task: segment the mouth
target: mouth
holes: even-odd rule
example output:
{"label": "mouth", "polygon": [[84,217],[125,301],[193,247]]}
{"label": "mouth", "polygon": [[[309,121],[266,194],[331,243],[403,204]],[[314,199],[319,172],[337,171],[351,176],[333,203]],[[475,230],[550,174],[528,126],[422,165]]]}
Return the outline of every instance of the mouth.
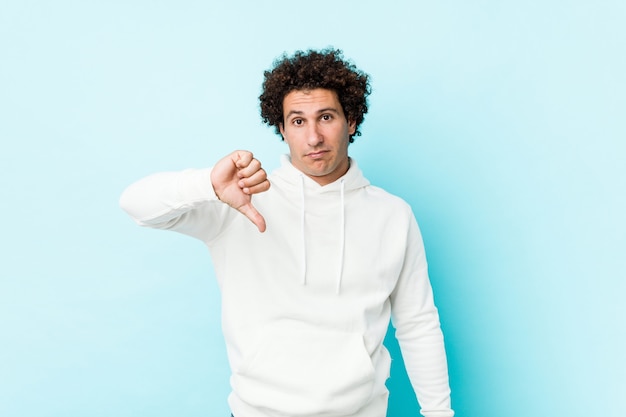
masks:
{"label": "mouth", "polygon": [[319,159],[323,157],[329,151],[325,150],[320,150],[322,151],[317,151],[311,152],[306,154],[307,157],[314,159]]}

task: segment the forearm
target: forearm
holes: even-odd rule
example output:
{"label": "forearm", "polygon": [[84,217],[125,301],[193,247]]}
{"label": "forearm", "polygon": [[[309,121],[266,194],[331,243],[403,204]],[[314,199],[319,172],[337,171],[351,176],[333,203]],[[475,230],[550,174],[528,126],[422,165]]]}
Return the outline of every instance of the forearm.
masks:
{"label": "forearm", "polygon": [[156,228],[174,230],[206,240],[209,227],[216,228],[229,208],[218,199],[211,184],[210,175],[211,169],[189,169],[184,171],[174,172],[163,172],[150,175],[132,184],[124,190],[120,198],[120,205],[138,225]]}
{"label": "forearm", "polygon": [[438,315],[435,308],[433,312],[423,315],[415,321],[397,324],[396,335],[401,349],[406,369],[420,405],[422,415],[426,417],[449,417],[455,415],[451,409],[449,380],[446,356],[442,332],[440,328]]}

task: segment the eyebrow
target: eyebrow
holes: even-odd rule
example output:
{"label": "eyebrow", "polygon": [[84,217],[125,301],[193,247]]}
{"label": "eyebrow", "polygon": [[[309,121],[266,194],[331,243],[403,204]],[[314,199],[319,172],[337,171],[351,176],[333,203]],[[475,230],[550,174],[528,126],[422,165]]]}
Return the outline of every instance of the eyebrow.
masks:
{"label": "eyebrow", "polygon": [[[331,112],[337,114],[337,115],[341,114],[339,112],[336,108],[332,107],[328,107],[326,108],[322,108],[315,113],[319,114],[327,112]],[[303,111],[295,110],[291,110],[285,117],[285,119],[287,119],[293,115],[303,115],[304,113]]]}

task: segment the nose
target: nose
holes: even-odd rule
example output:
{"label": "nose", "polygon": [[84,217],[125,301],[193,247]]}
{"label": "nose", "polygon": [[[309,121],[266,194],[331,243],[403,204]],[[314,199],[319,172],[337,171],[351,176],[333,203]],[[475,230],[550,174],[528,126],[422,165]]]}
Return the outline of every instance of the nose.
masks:
{"label": "nose", "polygon": [[317,124],[310,124],[308,129],[307,132],[307,144],[312,147],[315,147],[319,145],[324,142],[323,136]]}

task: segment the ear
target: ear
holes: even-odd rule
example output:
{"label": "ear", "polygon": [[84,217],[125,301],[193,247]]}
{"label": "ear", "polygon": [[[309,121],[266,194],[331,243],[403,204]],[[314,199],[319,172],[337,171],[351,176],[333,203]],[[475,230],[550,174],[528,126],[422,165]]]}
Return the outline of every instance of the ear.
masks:
{"label": "ear", "polygon": [[278,125],[281,136],[282,141],[288,144],[289,144],[288,137],[288,136],[286,133],[286,131],[283,123],[282,122],[278,124]]}
{"label": "ear", "polygon": [[352,120],[348,120],[349,134],[353,136],[356,130],[356,121]]}

